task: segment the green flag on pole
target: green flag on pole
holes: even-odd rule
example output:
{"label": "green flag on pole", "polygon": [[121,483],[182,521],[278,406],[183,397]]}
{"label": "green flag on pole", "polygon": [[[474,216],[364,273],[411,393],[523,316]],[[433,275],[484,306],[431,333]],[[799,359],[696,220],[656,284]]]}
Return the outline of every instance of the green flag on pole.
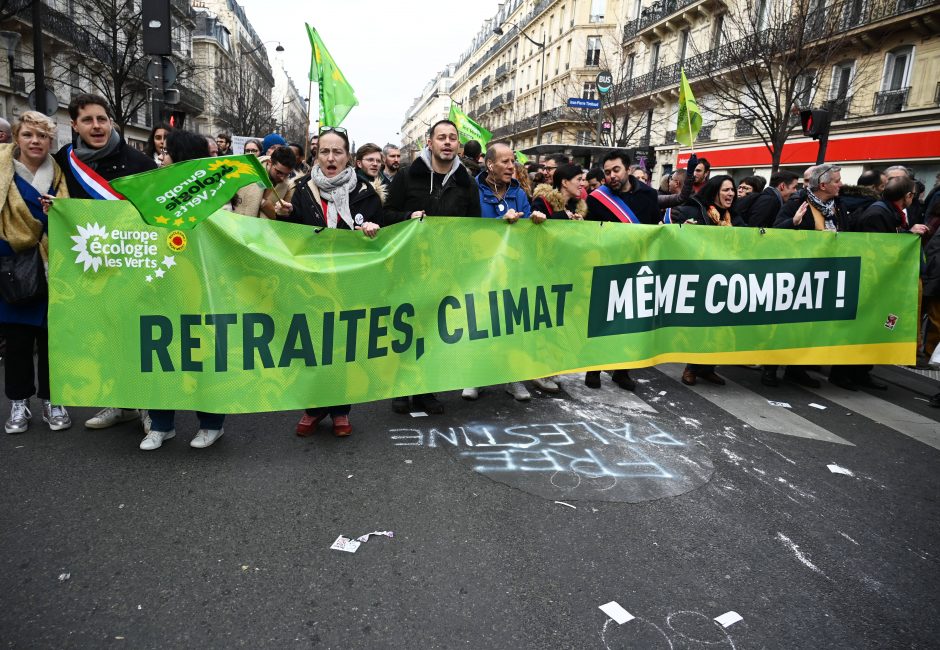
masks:
{"label": "green flag on pole", "polygon": [[701,114],[683,69],[681,73],[681,77],[676,135],[677,142],[686,146],[692,146],[701,128],[702,122]]}
{"label": "green flag on pole", "polygon": [[229,202],[239,189],[253,183],[259,183],[268,188],[273,187],[269,175],[255,155],[239,155],[196,159],[173,164],[169,166],[112,180],[112,187],[130,201],[148,224],[157,227],[191,229]]}
{"label": "green flag on pole", "polygon": [[515,158],[519,163],[524,165],[528,163],[529,159],[527,155],[519,151],[515,151]]}
{"label": "green flag on pole", "polygon": [[459,140],[461,146],[470,140],[475,140],[479,142],[483,148],[486,148],[487,144],[492,138],[492,133],[487,130],[473,120],[466,114],[453,102],[450,108],[449,119],[457,125]]}
{"label": "green flag on pole", "polygon": [[306,26],[312,49],[311,65],[309,73],[309,80],[317,82],[320,96],[320,126],[339,126],[353,107],[359,105],[353,89],[344,76],[327,49],[316,29],[307,24]]}

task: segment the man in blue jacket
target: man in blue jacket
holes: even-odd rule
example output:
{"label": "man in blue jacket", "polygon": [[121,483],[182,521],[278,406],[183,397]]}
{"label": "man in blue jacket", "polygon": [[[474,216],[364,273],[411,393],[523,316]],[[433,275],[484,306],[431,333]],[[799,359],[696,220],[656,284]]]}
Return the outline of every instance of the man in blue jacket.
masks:
{"label": "man in blue jacket", "polygon": [[479,188],[481,216],[485,218],[502,218],[512,223],[521,218],[527,218],[531,215],[535,224],[545,220],[546,216],[540,212],[532,213],[528,198],[517,180],[513,178],[514,164],[513,150],[507,145],[498,143],[488,147],[484,160],[484,170],[475,178]]}

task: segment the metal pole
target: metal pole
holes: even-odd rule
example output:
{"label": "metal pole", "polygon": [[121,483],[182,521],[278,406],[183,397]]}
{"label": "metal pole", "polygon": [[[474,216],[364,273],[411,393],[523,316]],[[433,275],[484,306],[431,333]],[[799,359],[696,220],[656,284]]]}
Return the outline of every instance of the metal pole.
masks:
{"label": "metal pole", "polygon": [[825,158],[828,142],[829,133],[827,128],[824,133],[820,135],[819,140],[819,144],[816,162],[816,165],[821,165],[825,163]]}
{"label": "metal pole", "polygon": [[601,147],[602,116],[603,93],[598,92],[598,101],[599,101],[597,122],[596,133],[596,146]]}
{"label": "metal pole", "polygon": [[155,73],[151,79],[151,96],[152,128],[161,122],[162,111],[164,100],[164,82],[162,72],[162,56],[154,56],[152,59],[152,67]]}
{"label": "metal pole", "polygon": [[42,25],[42,2],[38,0],[33,0],[32,4],[33,50],[35,93],[36,110],[41,113],[46,114],[47,110],[45,81],[44,70],[44,59]]}
{"label": "metal pole", "polygon": [[539,103],[537,119],[536,145],[541,145],[543,107],[544,93],[544,87],[546,43],[545,34],[543,30],[543,37],[540,45],[542,53],[541,56],[541,68],[539,80],[539,85],[540,89],[539,96]]}

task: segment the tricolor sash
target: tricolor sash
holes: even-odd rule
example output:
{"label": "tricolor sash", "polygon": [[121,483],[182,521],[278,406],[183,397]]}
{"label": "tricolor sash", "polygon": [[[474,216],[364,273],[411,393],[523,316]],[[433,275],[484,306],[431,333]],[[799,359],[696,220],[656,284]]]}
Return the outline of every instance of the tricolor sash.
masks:
{"label": "tricolor sash", "polygon": [[71,145],[68,150],[68,159],[70,168],[76,179],[90,197],[94,199],[103,200],[123,200],[126,198],[117,192],[112,188],[107,180],[86,164],[79,160]]}
{"label": "tricolor sash", "polygon": [[640,221],[630,207],[618,196],[609,189],[606,185],[601,185],[590,195],[594,196],[623,223],[641,224]]}

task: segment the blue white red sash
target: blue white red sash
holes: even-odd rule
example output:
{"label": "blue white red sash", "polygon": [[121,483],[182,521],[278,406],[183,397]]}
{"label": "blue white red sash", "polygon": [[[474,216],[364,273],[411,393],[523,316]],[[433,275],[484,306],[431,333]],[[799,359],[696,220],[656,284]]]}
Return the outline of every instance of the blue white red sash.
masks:
{"label": "blue white red sash", "polygon": [[671,224],[673,223],[671,217],[671,209],[673,208],[667,208],[664,215],[663,222],[665,224]]}
{"label": "blue white red sash", "polygon": [[68,159],[70,168],[77,181],[91,198],[102,200],[125,200],[124,196],[114,190],[110,185],[108,181],[86,164],[79,160],[71,145],[68,150]]}
{"label": "blue white red sash", "polygon": [[615,194],[606,186],[602,185],[595,190],[591,195],[598,199],[618,220],[624,223],[640,224],[640,221],[631,209],[620,197]]}

